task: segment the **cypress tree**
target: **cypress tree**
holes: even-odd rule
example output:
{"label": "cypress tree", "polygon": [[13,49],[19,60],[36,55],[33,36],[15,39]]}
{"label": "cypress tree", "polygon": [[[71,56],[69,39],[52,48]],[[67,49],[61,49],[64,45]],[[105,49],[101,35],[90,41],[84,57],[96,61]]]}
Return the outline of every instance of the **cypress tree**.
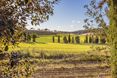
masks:
{"label": "cypress tree", "polygon": [[33,34],[32,37],[32,41],[35,42],[36,42],[36,36],[37,38],[36,34]]}
{"label": "cypress tree", "polygon": [[99,43],[99,39],[97,35],[95,38],[95,43],[98,44]]}
{"label": "cypress tree", "polygon": [[75,37],[76,43],[80,43],[80,37],[78,36]]}
{"label": "cypress tree", "polygon": [[58,36],[58,43],[60,43],[60,36]]}
{"label": "cypress tree", "polygon": [[85,41],[83,42],[88,43],[88,35],[85,36]]}
{"label": "cypress tree", "polygon": [[68,43],[67,37],[65,35],[63,38],[63,42],[66,43]]}
{"label": "cypress tree", "polygon": [[68,41],[70,44],[71,40],[71,35],[69,33],[68,37]]}
{"label": "cypress tree", "polygon": [[74,43],[74,37],[72,37],[72,43]]}
{"label": "cypress tree", "polygon": [[106,39],[105,38],[101,38],[100,40],[101,44],[105,44],[106,43]]}
{"label": "cypress tree", "polygon": [[27,41],[30,42],[31,40],[31,35],[29,33],[27,36]]}
{"label": "cypress tree", "polygon": [[95,38],[93,34],[92,37],[92,43],[95,43]]}
{"label": "cypress tree", "polygon": [[92,37],[90,35],[89,39],[89,43],[92,43]]}
{"label": "cypress tree", "polygon": [[28,41],[27,40],[27,34],[25,33],[23,33],[24,38],[23,39],[24,42]]}
{"label": "cypress tree", "polygon": [[55,37],[53,35],[52,40],[54,44],[55,41]]}

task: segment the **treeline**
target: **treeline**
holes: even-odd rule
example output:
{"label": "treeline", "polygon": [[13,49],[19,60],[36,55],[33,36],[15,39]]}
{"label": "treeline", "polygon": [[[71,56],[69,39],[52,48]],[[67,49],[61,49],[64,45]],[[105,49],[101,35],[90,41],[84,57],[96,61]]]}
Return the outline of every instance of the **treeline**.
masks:
{"label": "treeline", "polygon": [[33,33],[34,34],[24,33],[23,33],[21,38],[20,41],[23,42],[36,42],[36,38],[38,37],[37,34]]}
{"label": "treeline", "polygon": [[[80,35],[74,36],[73,36],[69,34],[68,36],[63,36],[62,38],[59,34],[58,36],[54,36],[53,35],[52,40],[54,44],[56,40],[59,44],[60,43],[62,42],[66,44],[69,43],[73,43],[74,44],[75,43],[80,44],[82,40]],[[105,44],[107,41],[105,37],[101,37],[92,35],[85,35],[85,38],[83,43],[88,43],[101,44]],[[55,39],[56,37],[57,39],[58,40]],[[63,39],[63,40],[62,41],[62,39]]]}
{"label": "treeline", "polygon": [[[52,40],[54,44],[56,40],[55,38],[57,38],[57,42],[60,43],[62,42],[67,44],[68,43],[80,43],[80,36],[72,36],[69,34],[70,35],[61,37],[60,35],[56,36],[54,36],[53,35]],[[63,40],[60,39],[63,38]]]}
{"label": "treeline", "polygon": [[84,43],[90,43],[101,44],[105,44],[107,41],[105,37],[96,36],[92,35],[86,35],[85,38]]}
{"label": "treeline", "polygon": [[52,31],[44,30],[26,30],[26,33],[33,34],[34,33],[40,35],[56,35],[57,33]]}

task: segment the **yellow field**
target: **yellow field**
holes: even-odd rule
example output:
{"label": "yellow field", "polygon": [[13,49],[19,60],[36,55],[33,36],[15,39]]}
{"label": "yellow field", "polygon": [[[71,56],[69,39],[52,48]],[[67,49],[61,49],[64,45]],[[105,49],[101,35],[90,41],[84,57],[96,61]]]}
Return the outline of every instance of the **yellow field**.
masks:
{"label": "yellow field", "polygon": [[43,51],[56,52],[71,53],[78,53],[81,52],[79,53],[84,52],[91,50],[95,47],[99,46],[103,46],[102,45],[88,44],[66,44],[52,43],[41,44],[37,43],[29,43],[31,44],[27,43],[21,43],[18,45],[19,47],[9,49],[11,50],[9,51],[16,50],[22,50],[27,51],[27,50],[32,52],[35,51]]}

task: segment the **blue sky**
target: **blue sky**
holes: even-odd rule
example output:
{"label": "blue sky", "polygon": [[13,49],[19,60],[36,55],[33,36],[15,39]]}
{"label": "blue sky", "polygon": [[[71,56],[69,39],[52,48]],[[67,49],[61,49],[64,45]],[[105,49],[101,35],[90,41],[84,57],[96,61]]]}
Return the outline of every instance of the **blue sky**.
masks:
{"label": "blue sky", "polygon": [[84,7],[84,5],[89,3],[91,1],[89,0],[60,0],[60,1],[56,6],[55,4],[54,11],[54,15],[52,16],[50,16],[49,20],[46,22],[39,25],[41,26],[36,26],[35,29],[39,29],[37,28],[43,29],[47,28],[51,30],[55,30],[66,31],[72,31],[84,29],[83,27],[84,23],[84,19],[86,18],[85,14],[85,10],[86,10]]}

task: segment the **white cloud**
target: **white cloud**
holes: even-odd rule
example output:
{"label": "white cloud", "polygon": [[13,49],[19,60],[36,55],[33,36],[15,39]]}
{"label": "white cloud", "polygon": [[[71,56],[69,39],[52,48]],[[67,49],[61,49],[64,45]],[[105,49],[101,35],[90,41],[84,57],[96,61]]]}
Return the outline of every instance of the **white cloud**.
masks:
{"label": "white cloud", "polygon": [[75,20],[72,20],[72,23],[75,23]]}
{"label": "white cloud", "polygon": [[81,21],[77,21],[78,24],[82,22]]}
{"label": "white cloud", "polygon": [[75,25],[71,25],[69,26],[73,28],[74,26]]}

